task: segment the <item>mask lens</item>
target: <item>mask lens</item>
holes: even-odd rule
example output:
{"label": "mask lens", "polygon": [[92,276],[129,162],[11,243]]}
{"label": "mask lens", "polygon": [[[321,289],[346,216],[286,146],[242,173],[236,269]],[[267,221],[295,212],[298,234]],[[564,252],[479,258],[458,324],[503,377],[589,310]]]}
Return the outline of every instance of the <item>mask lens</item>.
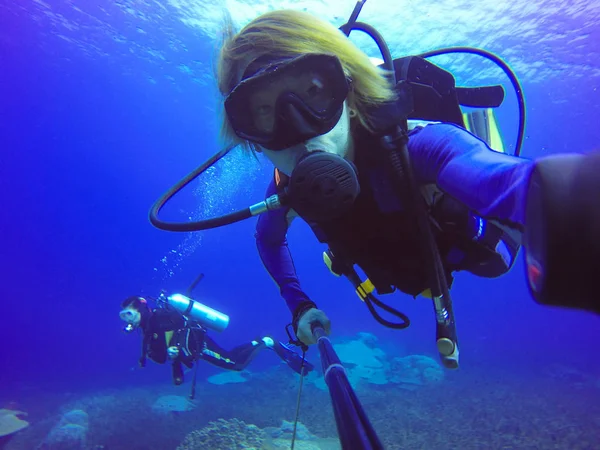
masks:
{"label": "mask lens", "polygon": [[121,319],[122,320],[128,323],[130,323],[132,322],[134,318],[134,314],[131,311],[127,310],[122,310],[119,315]]}
{"label": "mask lens", "polygon": [[296,120],[316,125],[312,127],[313,133],[307,132],[306,126],[301,127],[302,131],[296,138],[300,142],[323,133],[323,123],[327,126],[338,118],[348,91],[348,84],[340,62],[334,55],[309,54],[281,63],[270,65],[255,75],[241,82],[231,93],[225,101],[225,108],[232,126],[238,136],[268,148],[277,149],[282,145],[278,140],[282,134],[286,135],[286,145],[294,139],[293,132],[288,128],[289,122]]}

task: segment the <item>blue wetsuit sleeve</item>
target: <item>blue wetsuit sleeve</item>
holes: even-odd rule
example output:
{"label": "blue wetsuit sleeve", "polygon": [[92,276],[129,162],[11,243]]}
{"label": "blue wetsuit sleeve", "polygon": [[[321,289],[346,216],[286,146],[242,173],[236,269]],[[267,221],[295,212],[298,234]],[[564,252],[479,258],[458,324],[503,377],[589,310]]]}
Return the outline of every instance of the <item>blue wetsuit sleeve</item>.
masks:
{"label": "blue wetsuit sleeve", "polygon": [[463,203],[483,218],[495,220],[522,231],[525,219],[525,207],[528,183],[535,163],[525,158],[517,157],[494,151],[483,141],[462,128],[452,124],[431,124],[412,132],[409,139],[408,148],[411,158],[415,175],[419,184],[435,183],[440,189]]}
{"label": "blue wetsuit sleeve", "polygon": [[[286,236],[289,225],[287,217],[290,208],[281,208],[276,210],[266,212],[259,216],[255,234],[258,251],[264,266],[275,282],[279,286],[281,295],[286,302],[289,309],[293,313],[301,302],[309,299],[300,286],[291,254],[288,247]],[[272,181],[267,191],[267,197],[276,193],[276,184]]]}

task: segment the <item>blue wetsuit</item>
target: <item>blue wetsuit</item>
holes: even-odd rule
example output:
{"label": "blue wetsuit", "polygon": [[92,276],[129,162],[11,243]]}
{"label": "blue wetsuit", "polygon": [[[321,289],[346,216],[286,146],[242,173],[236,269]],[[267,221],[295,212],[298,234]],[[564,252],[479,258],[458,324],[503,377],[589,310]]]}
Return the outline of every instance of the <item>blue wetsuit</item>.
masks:
{"label": "blue wetsuit", "polygon": [[[528,184],[534,165],[534,161],[495,152],[482,140],[456,125],[443,123],[419,127],[409,134],[408,148],[412,161],[415,177],[420,185],[435,184],[439,189],[459,201],[485,219],[492,219],[522,231],[525,220],[525,206]],[[300,285],[286,239],[289,222],[287,217],[289,210],[283,208],[260,215],[258,220],[256,234],[258,251],[265,267],[279,287],[282,296],[293,313],[302,301],[310,300]],[[267,195],[276,194],[277,188],[274,181],[268,186]]]}

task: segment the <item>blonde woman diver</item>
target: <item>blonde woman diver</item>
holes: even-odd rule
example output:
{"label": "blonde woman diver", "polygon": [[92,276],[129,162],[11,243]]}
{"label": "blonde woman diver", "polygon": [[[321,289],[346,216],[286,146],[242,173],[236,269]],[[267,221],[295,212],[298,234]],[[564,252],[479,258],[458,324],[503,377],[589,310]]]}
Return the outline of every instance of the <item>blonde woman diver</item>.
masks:
{"label": "blonde woman diver", "polygon": [[[404,194],[393,182],[389,163],[377,149],[382,146],[380,121],[389,120],[386,107],[398,101],[399,92],[389,81],[389,73],[378,67],[339,30],[331,24],[305,12],[282,10],[262,14],[236,33],[229,32],[218,58],[218,85],[224,99],[223,137],[231,144],[244,144],[249,151],[262,153],[275,165],[275,175],[267,190],[269,196],[320,175],[320,183],[291,207],[272,210],[259,216],[256,231],[257,248],[265,268],[276,282],[290,311],[297,337],[307,346],[315,342],[310,325],[320,323],[328,333],[331,325],[327,315],[300,285],[285,235],[293,219],[299,217],[310,225],[319,241],[329,245],[330,254],[343,264],[360,266],[380,295],[397,290],[416,296],[429,289],[425,260],[422,255],[416,222]],[[464,270],[483,277],[496,277],[509,271],[524,236],[528,252],[527,274],[533,294],[542,302],[599,311],[598,301],[578,280],[583,274],[598,273],[598,266],[584,268],[576,251],[598,255],[598,206],[599,178],[591,169],[599,166],[597,155],[562,155],[532,160],[493,151],[487,143],[461,126],[449,110],[449,120],[426,124],[406,130],[414,177],[419,188],[432,187],[427,206],[446,276],[451,284],[453,272]],[[578,232],[564,220],[571,220],[571,210],[583,223]],[[592,199],[580,194],[588,188],[595,189]],[[580,289],[577,295],[565,295],[565,288]]]}

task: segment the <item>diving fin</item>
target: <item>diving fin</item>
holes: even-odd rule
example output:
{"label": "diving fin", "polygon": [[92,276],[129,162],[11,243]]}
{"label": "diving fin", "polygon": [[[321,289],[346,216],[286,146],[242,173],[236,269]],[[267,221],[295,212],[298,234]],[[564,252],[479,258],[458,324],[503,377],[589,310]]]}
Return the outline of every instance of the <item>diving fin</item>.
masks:
{"label": "diving fin", "polygon": [[299,374],[306,375],[314,369],[314,366],[305,359],[300,355],[294,351],[288,346],[280,342],[279,342],[274,345],[273,349],[284,362],[294,371]]}

